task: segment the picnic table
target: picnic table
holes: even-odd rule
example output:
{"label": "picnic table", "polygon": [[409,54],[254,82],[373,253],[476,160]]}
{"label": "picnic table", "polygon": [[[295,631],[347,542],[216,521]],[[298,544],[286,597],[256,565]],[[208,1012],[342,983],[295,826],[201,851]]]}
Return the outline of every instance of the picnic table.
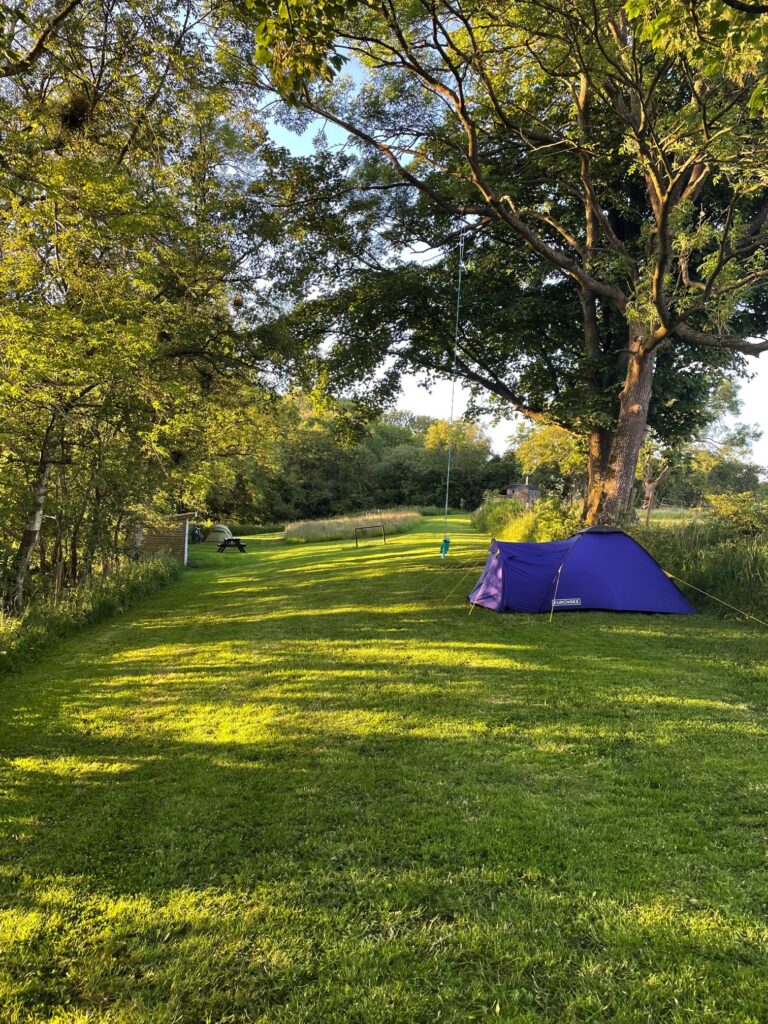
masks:
{"label": "picnic table", "polygon": [[218,551],[222,552],[229,547],[237,547],[242,552],[246,551],[245,543],[238,537],[230,537],[224,539],[218,546]]}

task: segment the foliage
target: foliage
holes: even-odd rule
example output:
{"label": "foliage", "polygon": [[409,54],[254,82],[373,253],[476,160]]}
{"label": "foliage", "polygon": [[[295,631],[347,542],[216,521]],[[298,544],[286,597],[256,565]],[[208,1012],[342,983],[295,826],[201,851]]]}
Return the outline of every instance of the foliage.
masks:
{"label": "foliage", "polygon": [[515,499],[492,495],[487,497],[482,505],[472,513],[471,522],[476,529],[489,534],[493,537],[498,537],[508,526],[522,515],[524,511],[523,505]]}
{"label": "foliage", "polygon": [[[210,488],[204,501],[208,509],[222,519],[237,518],[274,522],[351,513],[367,507],[415,506],[434,509],[434,515],[442,515],[446,468],[445,423],[401,412],[389,413],[345,436],[337,412],[314,409],[295,396],[270,413],[278,435],[259,459],[230,457],[222,468],[227,484]],[[510,439],[511,447],[504,456],[490,455],[488,441],[472,423],[455,425],[451,503],[469,508],[478,505],[484,492],[494,495],[501,487],[525,474],[547,496],[583,496],[586,489],[586,459],[583,439],[553,425],[522,425]],[[698,504],[706,492],[759,489],[761,471],[748,460],[754,434],[744,426],[722,428],[713,422],[702,441],[671,450],[663,449],[649,438],[648,450],[660,467],[670,461],[671,471],[658,490],[663,498],[689,505]],[[715,420],[719,412],[714,408],[706,415]],[[259,436],[266,437],[266,426],[258,426]],[[257,450],[255,440],[242,447]]]}
{"label": "foliage", "polygon": [[537,517],[534,509],[526,509],[518,516],[511,520],[503,527],[496,539],[511,542],[535,542],[537,538]]}
{"label": "foliage", "polygon": [[[348,428],[345,407],[321,409],[295,394],[274,411],[274,422],[279,425],[279,436],[271,446],[268,459],[234,458],[228,461],[226,485],[210,487],[205,499],[206,509],[214,515],[271,522],[321,518],[373,508],[433,506],[440,515],[444,509],[448,430],[448,422],[397,412]],[[489,438],[472,422],[456,422],[451,431],[452,458],[450,503],[458,507],[475,507],[487,488],[500,487],[514,471],[514,456],[492,456]]]}
{"label": "foliage", "polygon": [[[681,525],[652,525],[648,528],[637,526],[630,531],[651,553],[665,570],[699,590],[694,590],[684,585],[680,587],[694,605],[712,613],[728,617],[736,615],[735,608],[768,620],[768,537],[764,534],[746,535],[731,523],[700,521]],[[726,602],[734,607],[728,607],[718,602]]]}
{"label": "foliage", "polygon": [[[590,517],[615,518],[628,510],[644,424],[650,423],[665,441],[690,437],[701,425],[700,410],[723,373],[741,369],[739,354],[763,351],[767,271],[765,205],[768,186],[763,156],[768,135],[768,118],[749,104],[753,84],[743,76],[699,75],[685,45],[659,51],[643,37],[643,13],[633,8],[634,23],[619,0],[474,4],[438,3],[341,4],[334,31],[323,35],[328,57],[356,57],[355,75],[324,83],[295,63],[304,85],[291,96],[307,114],[343,129],[360,147],[358,160],[345,153],[319,193],[309,219],[313,229],[323,220],[328,247],[347,263],[346,275],[318,260],[315,297],[291,312],[291,323],[314,337],[324,354],[326,377],[342,387],[377,378],[375,368],[421,365],[446,376],[452,365],[453,265],[437,259],[429,270],[408,258],[408,247],[448,255],[448,241],[467,231],[466,303],[456,360],[457,371],[469,383],[496,395],[509,406],[590,437]],[[752,78],[759,76],[763,59],[749,38],[727,31],[724,38],[743,58]],[[291,27],[296,41],[309,45],[311,24],[298,17]],[[280,91],[281,58],[261,53]],[[260,17],[259,33],[276,8],[266,3]],[[652,10],[670,24],[664,5]]]}
{"label": "foliage", "polygon": [[342,55],[331,53],[337,22],[353,7],[356,0],[292,0],[276,4],[263,0],[246,0],[246,5],[259,20],[256,36],[256,60],[271,64],[283,93],[290,97],[299,96],[302,83],[308,79],[331,80],[343,66],[345,59]]}
{"label": "foliage", "polygon": [[[212,480],[224,477],[223,459],[228,443],[247,440],[252,459],[262,456],[272,423],[265,410],[278,366],[290,344],[265,328],[271,306],[267,287],[253,295],[253,280],[268,274],[270,239],[279,237],[273,212],[258,191],[267,157],[258,119],[223,82],[212,42],[193,2],[178,5],[165,0],[118,3],[64,5],[49,44],[5,76],[0,87],[3,157],[0,167],[0,293],[0,497],[1,590],[21,610],[32,577],[37,590],[49,590],[54,571],[73,584],[130,549],[139,526],[154,515],[198,504]],[[41,5],[21,3],[5,22],[1,49],[13,64],[41,23]]]}
{"label": "foliage", "polygon": [[563,539],[571,535],[581,527],[581,510],[578,505],[554,496],[538,499],[534,507],[526,510],[521,504],[513,499],[490,497],[472,514],[471,521],[474,528],[497,539],[507,541],[547,541]]}
{"label": "foliage", "polygon": [[438,563],[439,523],[358,553],[346,541],[316,549],[259,540],[232,565],[196,548],[199,567],[128,615],[65,642],[34,668],[2,680],[0,731],[3,812],[0,823],[0,926],[4,945],[0,993],[4,1024],[80,1020],[158,1024],[257,1019],[266,1024],[335,1024],[353,1017],[368,1024],[579,1021],[736,1023],[762,1019],[768,998],[765,958],[764,740],[768,686],[764,630],[714,618],[615,615],[503,616],[466,606],[467,582],[445,597],[484,552],[486,540],[455,518],[450,560]]}
{"label": "foliage", "polygon": [[498,535],[498,539],[515,542],[543,542],[564,539],[578,530],[582,526],[581,510],[579,506],[555,497],[539,499],[534,507],[527,510],[520,516],[509,523]]}
{"label": "foliage", "polygon": [[709,516],[719,523],[723,523],[736,532],[746,534],[761,535],[768,541],[768,497],[749,492],[708,495]]}
{"label": "foliage", "polygon": [[534,477],[538,486],[546,492],[556,494],[584,494],[586,486],[588,451],[585,438],[556,425],[523,423],[519,426],[516,433],[510,440],[523,473]]}
{"label": "foliage", "polygon": [[764,111],[768,103],[766,54],[768,50],[768,4],[748,0],[699,0],[694,5],[686,0],[664,0],[663,4],[652,0],[628,0],[626,5],[629,15],[638,20],[642,36],[662,52],[683,54],[696,71],[707,78],[725,78],[747,87],[748,108],[754,113]]}
{"label": "foliage", "polygon": [[19,667],[22,663],[31,659],[54,640],[78,630],[84,626],[125,612],[148,594],[177,578],[180,570],[179,562],[169,556],[158,556],[133,563],[126,562],[109,575],[95,576],[65,592],[60,599],[45,598],[32,602],[21,617],[0,614],[0,674]]}
{"label": "foliage", "polygon": [[669,448],[658,444],[657,438],[651,437],[646,441],[643,463],[651,462],[653,476],[667,469],[667,475],[659,486],[659,493],[669,500],[690,506],[701,505],[706,495],[750,491],[758,493],[764,469],[753,462],[752,447],[762,434],[758,428],[733,420],[743,409],[737,392],[730,384],[722,386],[713,397],[709,426],[690,443]]}
{"label": "foliage", "polygon": [[536,523],[535,532],[537,541],[549,541],[566,539],[582,527],[581,510],[580,505],[554,497],[545,497],[536,502],[534,511]]}
{"label": "foliage", "polygon": [[[301,543],[355,538],[355,529],[383,526],[388,536],[413,531],[419,524],[422,518],[419,512],[412,510],[385,510],[365,513],[355,516],[342,516],[331,519],[295,522],[287,524],[283,530],[282,539],[290,543]],[[377,539],[376,530],[371,533],[362,535]]]}

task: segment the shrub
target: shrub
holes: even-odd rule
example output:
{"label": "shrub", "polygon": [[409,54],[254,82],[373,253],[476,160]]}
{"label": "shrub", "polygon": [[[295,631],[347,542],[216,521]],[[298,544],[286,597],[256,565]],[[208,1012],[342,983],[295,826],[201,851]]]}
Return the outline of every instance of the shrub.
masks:
{"label": "shrub", "polygon": [[735,615],[734,611],[722,605],[715,598],[764,619],[768,616],[768,538],[741,534],[735,529],[717,521],[705,521],[677,526],[634,526],[630,531],[637,540],[645,546],[666,571],[712,597],[684,585],[680,587],[696,607],[727,616]]}
{"label": "shrub", "polygon": [[577,506],[553,497],[540,499],[532,509],[525,510],[519,501],[505,498],[490,498],[472,515],[472,524],[478,529],[489,534],[497,539],[516,542],[543,541],[562,539],[572,534],[581,527],[581,506]]}
{"label": "shrub", "polygon": [[48,598],[33,601],[20,617],[0,614],[0,674],[30,658],[46,644],[83,626],[123,612],[141,598],[177,577],[182,567],[177,560],[166,554],[136,563],[126,563],[110,576],[90,578],[65,593],[58,601]]}
{"label": "shrub", "polygon": [[515,499],[500,497],[493,497],[486,500],[471,516],[471,523],[477,529],[501,540],[502,534],[511,527],[512,523],[524,513],[524,506]]}
{"label": "shrub", "polygon": [[536,533],[537,522],[535,510],[531,509],[522,512],[514,519],[509,522],[507,526],[495,535],[498,540],[513,542],[531,542],[537,540]]}
{"label": "shrub", "polygon": [[535,540],[540,541],[562,540],[572,535],[583,527],[581,505],[572,503],[553,497],[540,499],[536,504],[534,510],[536,519]]}
{"label": "shrub", "polygon": [[768,497],[751,492],[728,494],[708,495],[709,517],[716,522],[730,528],[737,533],[755,535],[768,534]]}
{"label": "shrub", "polygon": [[301,521],[287,524],[283,532],[283,540],[292,543],[300,543],[354,538],[356,528],[371,526],[384,525],[387,534],[398,534],[412,531],[421,521],[422,517],[419,512],[412,510],[391,510],[393,511],[364,513],[356,516],[341,516],[329,519]]}

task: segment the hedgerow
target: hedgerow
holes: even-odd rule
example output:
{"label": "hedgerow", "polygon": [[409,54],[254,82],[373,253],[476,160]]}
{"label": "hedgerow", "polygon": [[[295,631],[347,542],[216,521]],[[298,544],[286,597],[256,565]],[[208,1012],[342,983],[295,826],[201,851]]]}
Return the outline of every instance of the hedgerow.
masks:
{"label": "hedgerow", "polygon": [[0,674],[28,660],[51,641],[64,636],[88,624],[122,613],[143,597],[176,578],[181,570],[180,562],[168,555],[160,555],[151,559],[126,563],[108,576],[94,576],[65,591],[59,599],[49,597],[36,599],[29,604],[20,617],[0,612]]}

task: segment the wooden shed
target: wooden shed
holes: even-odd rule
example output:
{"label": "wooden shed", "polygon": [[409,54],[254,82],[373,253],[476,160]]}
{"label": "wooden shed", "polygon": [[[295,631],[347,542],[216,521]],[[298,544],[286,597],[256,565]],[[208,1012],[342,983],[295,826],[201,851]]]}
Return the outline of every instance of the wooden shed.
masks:
{"label": "wooden shed", "polygon": [[538,489],[527,483],[520,482],[518,483],[510,483],[502,491],[505,497],[514,499],[518,501],[526,507],[534,506],[539,494]]}
{"label": "wooden shed", "polygon": [[141,551],[144,556],[163,552],[167,552],[180,560],[185,568],[188,561],[189,531],[189,521],[194,517],[194,513],[183,513],[178,515],[170,516],[159,526],[147,527],[142,540]]}

